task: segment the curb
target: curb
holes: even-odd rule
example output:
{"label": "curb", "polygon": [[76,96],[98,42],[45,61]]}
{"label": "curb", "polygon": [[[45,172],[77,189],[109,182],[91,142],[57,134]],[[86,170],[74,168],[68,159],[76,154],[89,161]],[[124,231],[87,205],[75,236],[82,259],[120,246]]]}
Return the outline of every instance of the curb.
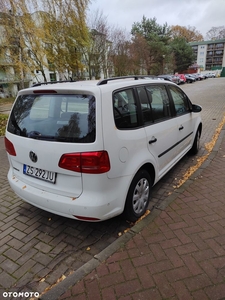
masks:
{"label": "curb", "polygon": [[215,157],[221,145],[223,139],[225,135],[225,126],[223,126],[218,138],[211,152],[208,157],[203,163],[191,176],[185,183],[170,195],[168,197],[159,207],[155,207],[151,213],[138,223],[133,226],[129,231],[125,233],[102,251],[98,254],[94,256],[91,260],[75,271],[65,279],[61,282],[54,286],[48,291],[37,299],[44,300],[53,300],[57,299],[62,295],[70,288],[90,273],[103,262],[119,249],[121,248],[131,239],[138,233],[152,222],[156,217],[160,215],[162,211],[174,201],[179,195],[179,194],[184,192],[196,178],[201,174],[203,170],[209,166],[211,162]]}

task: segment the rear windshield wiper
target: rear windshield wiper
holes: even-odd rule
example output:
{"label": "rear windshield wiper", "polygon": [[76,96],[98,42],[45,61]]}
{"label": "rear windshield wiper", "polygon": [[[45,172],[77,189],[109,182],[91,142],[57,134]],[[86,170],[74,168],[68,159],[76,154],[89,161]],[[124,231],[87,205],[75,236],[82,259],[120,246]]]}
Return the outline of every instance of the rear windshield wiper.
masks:
{"label": "rear windshield wiper", "polygon": [[27,136],[29,138],[37,139],[40,140],[55,140],[57,139],[53,136],[48,135],[44,135],[37,131],[32,131],[28,133]]}
{"label": "rear windshield wiper", "polygon": [[[74,142],[74,138],[66,137],[56,136],[48,135],[44,135],[37,131],[32,131],[28,133],[27,136],[29,138],[40,140],[53,141],[70,142]],[[77,141],[77,138],[76,139]]]}

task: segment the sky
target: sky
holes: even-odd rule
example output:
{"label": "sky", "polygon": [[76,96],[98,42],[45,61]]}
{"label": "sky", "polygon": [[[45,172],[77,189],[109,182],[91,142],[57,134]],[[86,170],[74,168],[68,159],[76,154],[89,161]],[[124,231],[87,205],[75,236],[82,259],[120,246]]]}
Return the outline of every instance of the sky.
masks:
{"label": "sky", "polygon": [[207,32],[213,27],[225,26],[225,0],[91,0],[92,4],[89,7],[89,13],[93,13],[98,10],[103,13],[103,17],[107,17],[107,21],[110,25],[125,29],[129,32],[131,29],[134,22],[141,22],[144,15],[148,19],[156,18],[157,24],[162,25],[166,23],[169,25],[178,25],[187,27],[189,26],[194,27],[205,37]]}

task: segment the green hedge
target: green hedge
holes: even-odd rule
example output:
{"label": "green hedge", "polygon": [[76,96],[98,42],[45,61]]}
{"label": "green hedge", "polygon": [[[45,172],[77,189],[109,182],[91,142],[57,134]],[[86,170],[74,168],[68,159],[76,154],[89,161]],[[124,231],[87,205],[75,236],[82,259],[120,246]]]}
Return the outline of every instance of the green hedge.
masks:
{"label": "green hedge", "polygon": [[2,114],[0,114],[0,136],[4,136],[5,135],[5,131],[8,118],[8,115]]}
{"label": "green hedge", "polygon": [[225,77],[225,67],[223,67],[222,71],[220,76],[223,77]]}

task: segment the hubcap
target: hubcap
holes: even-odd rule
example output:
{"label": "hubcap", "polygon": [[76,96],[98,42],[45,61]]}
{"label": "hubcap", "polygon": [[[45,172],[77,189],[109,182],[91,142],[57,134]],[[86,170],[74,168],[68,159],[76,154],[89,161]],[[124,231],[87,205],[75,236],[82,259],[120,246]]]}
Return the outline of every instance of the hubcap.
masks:
{"label": "hubcap", "polygon": [[138,214],[142,213],[142,212],[145,208],[148,201],[149,193],[149,183],[147,179],[146,178],[142,178],[137,184],[134,191],[133,198],[133,208],[135,213]]}

